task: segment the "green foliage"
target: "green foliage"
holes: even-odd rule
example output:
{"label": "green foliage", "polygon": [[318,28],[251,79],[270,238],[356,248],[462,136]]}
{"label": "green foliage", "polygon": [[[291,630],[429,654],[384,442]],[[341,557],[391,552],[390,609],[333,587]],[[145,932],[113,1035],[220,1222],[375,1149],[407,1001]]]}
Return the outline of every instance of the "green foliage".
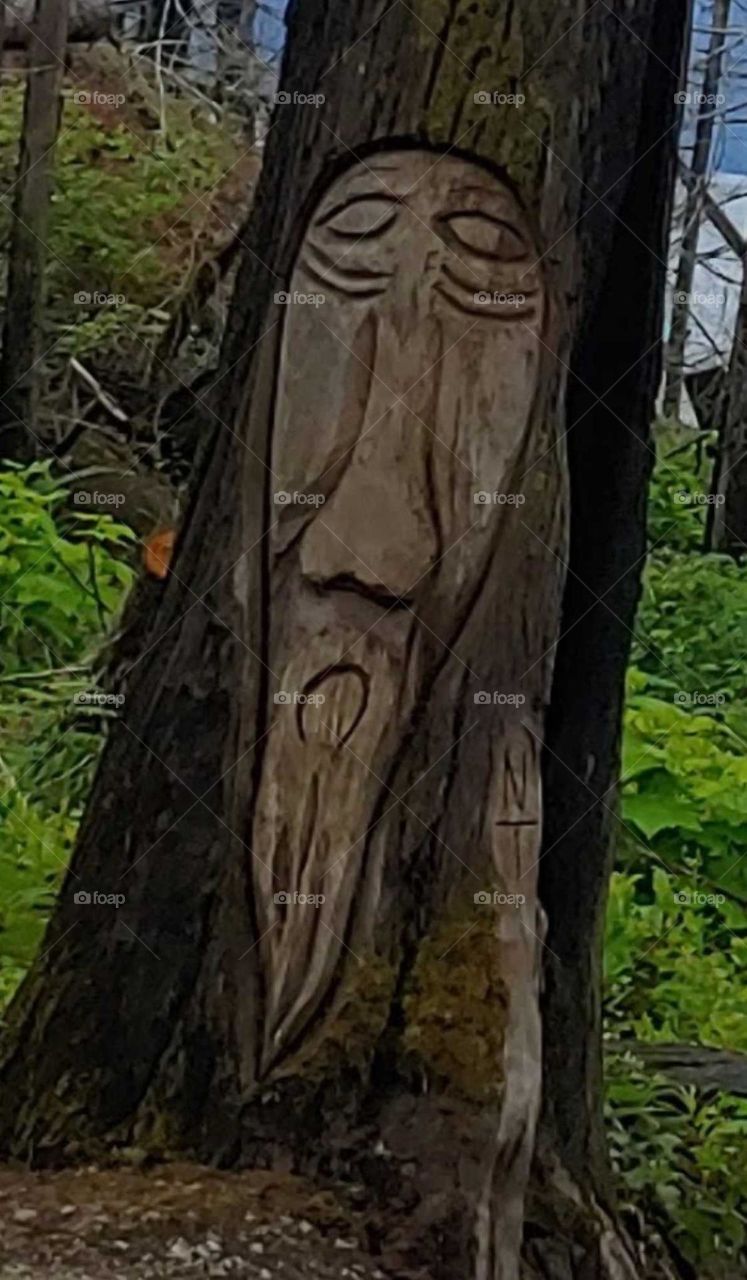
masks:
{"label": "green foliage", "polygon": [[71,504],[68,489],[53,479],[48,466],[36,465],[23,471],[10,468],[0,473],[0,833],[0,1007],[9,998],[36,951],[59,878],[69,858],[82,805],[100,747],[100,713],[88,719],[74,703],[75,694],[92,687],[91,661],[134,574],[126,558],[133,534],[107,516],[80,512]]}
{"label": "green foliage", "polygon": [[[630,1200],[650,1218],[666,1216],[666,1230],[706,1277],[719,1260],[730,1259],[743,1266],[747,1261],[747,1168],[742,1155],[747,1134],[747,1100],[676,1083],[648,1068],[632,1054],[608,1054],[607,1058],[607,1113],[612,1159]],[[747,1051],[747,1015],[741,976],[747,959],[747,938],[732,931],[728,924],[740,923],[744,935],[746,919],[730,917],[728,905],[700,906],[680,902],[682,879],[657,868],[653,874],[617,874],[612,882],[605,951],[607,1027],[616,1040],[703,1044]],[[693,869],[688,881],[688,893],[710,893]]]}
{"label": "green foliage", "polygon": [[[713,880],[728,880],[730,891],[747,898],[747,761],[741,740],[726,721],[687,711],[679,705],[644,695],[629,695],[623,755],[622,813],[628,824],[670,865],[682,862],[683,857],[695,857],[702,873]],[[634,671],[631,681],[633,686],[639,677]]]}
{"label": "green foliage", "polygon": [[[708,492],[707,464],[669,430],[659,438],[661,460],[655,473],[650,510],[651,555],[646,572],[628,686],[623,754],[622,827],[608,910],[605,953],[606,1027],[615,1041],[699,1044],[747,1052],[747,1017],[742,976],[747,958],[747,682],[745,671],[744,619],[747,615],[747,574],[726,557],[702,554],[706,506],[678,502],[679,493]],[[677,1084],[652,1071],[632,1055],[610,1054],[607,1066],[607,1108],[613,1160],[631,1202],[664,1225],[704,1280],[726,1262],[744,1268],[747,1263],[747,1176],[743,1155],[747,1126],[747,1100]]]}
{"label": "green foliage", "polygon": [[747,662],[744,645],[744,620],[747,615],[747,577],[743,568],[726,556],[685,554],[665,548],[655,552],[647,568],[643,598],[636,628],[635,665],[646,677],[643,687],[659,696],[692,695],[719,695],[729,705],[745,701],[747,694]]}
{"label": "green foliage", "polygon": [[[181,225],[181,237],[189,237],[206,218],[211,190],[239,156],[238,149],[227,133],[174,106],[169,117],[173,125],[167,142],[158,131],[147,132],[123,110],[102,122],[90,107],[67,97],[56,156],[55,182],[50,225],[49,292],[55,298],[72,303],[76,293],[124,294],[128,303],[154,307],[181,282],[185,270],[184,253],[173,253],[169,232]],[[23,85],[21,80],[4,84],[0,107],[0,178],[11,194],[0,206],[0,230],[8,229],[23,100]]]}
{"label": "green foliage", "polygon": [[725,1260],[744,1261],[747,1242],[747,1167],[744,1160],[744,1145],[747,1138],[747,1100],[723,1095],[705,1095],[693,1087],[677,1084],[653,1073],[632,1055],[607,1059],[607,1129],[613,1162],[626,1187],[630,1201],[642,1210],[650,1222],[665,1219],[666,1230],[684,1254],[697,1261],[699,1278],[718,1273]]}
{"label": "green foliage", "polygon": [[69,489],[53,478],[47,465],[37,464],[25,472],[8,467],[0,476],[0,675],[28,671],[41,663],[54,667],[79,659],[81,637],[99,633],[132,576],[127,565],[111,556],[110,546],[134,537],[127,528],[106,516],[75,510],[73,505],[65,515],[65,505],[70,503]]}
{"label": "green foliage", "polygon": [[[0,473],[0,1007],[7,1000],[36,951],[54,890],[67,863],[109,713],[74,705],[75,694],[92,686],[91,662],[133,577],[130,532],[111,518],[75,508],[68,488],[41,465],[22,472],[9,466]],[[109,370],[115,355],[130,381],[135,360],[147,360],[170,317],[164,306],[179,291],[203,241],[222,224],[210,210],[216,187],[244,150],[237,137],[181,100],[150,101],[143,77],[126,75],[126,101],[115,111],[80,101],[68,90],[57,149],[49,234],[48,291],[49,361],[65,379],[69,355],[75,355]],[[25,78],[5,76],[0,105],[0,180],[6,193],[0,205],[0,235],[7,241],[17,166]],[[122,91],[125,66],[114,52],[97,51],[76,86]],[[167,126],[165,134],[159,129],[161,106]]]}
{"label": "green foliage", "polygon": [[672,875],[656,864],[641,871],[614,875],[608,913],[605,964],[607,989],[606,1012],[609,1031],[616,1036],[663,1043],[699,1043],[747,1052],[747,1011],[740,979],[747,960],[747,919],[735,903],[706,901],[719,896],[691,865],[685,875]]}
{"label": "green foliage", "polygon": [[706,524],[707,503],[682,500],[684,495],[708,495],[711,478],[712,463],[706,451],[704,438],[691,431],[686,432],[669,424],[663,424],[655,430],[654,439],[657,456],[657,464],[649,498],[648,513],[649,534],[653,550],[666,546],[680,552],[697,552],[703,547]]}

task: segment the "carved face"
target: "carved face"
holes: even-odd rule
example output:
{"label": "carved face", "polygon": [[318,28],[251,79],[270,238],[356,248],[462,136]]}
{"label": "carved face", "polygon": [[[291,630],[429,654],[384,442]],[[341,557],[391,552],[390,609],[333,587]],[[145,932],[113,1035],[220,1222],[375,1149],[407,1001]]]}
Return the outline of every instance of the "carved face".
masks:
{"label": "carved face", "polygon": [[[475,558],[474,547],[453,547],[474,526],[489,538],[495,512],[476,505],[474,493],[511,490],[536,391],[544,309],[543,281],[525,217],[511,191],[477,164],[424,152],[383,153],[347,172],[325,195],[304,238],[293,279],[291,297],[324,295],[321,306],[291,302],[286,326],[272,466],[278,489],[323,494],[326,505],[304,534],[300,556],[304,574],[322,585],[341,581],[387,600],[447,594],[452,601]],[[281,513],[275,544],[279,551],[295,538],[309,510],[294,503]],[[426,579],[436,568],[438,584]]]}
{"label": "carved face", "polygon": [[[383,153],[353,168],[333,184],[310,219],[292,278],[281,351],[272,452],[273,488],[291,499],[273,510],[269,657],[275,696],[254,820],[254,874],[266,991],[265,1069],[283,1055],[325,1002],[338,976],[351,917],[382,871],[368,839],[377,815],[392,804],[386,781],[414,709],[424,701],[437,671],[460,660],[455,651],[507,519],[519,519],[517,508],[476,500],[476,494],[515,493],[525,466],[537,385],[545,304],[543,282],[526,219],[510,190],[476,163],[420,151]],[[293,894],[325,900],[293,902]]]}

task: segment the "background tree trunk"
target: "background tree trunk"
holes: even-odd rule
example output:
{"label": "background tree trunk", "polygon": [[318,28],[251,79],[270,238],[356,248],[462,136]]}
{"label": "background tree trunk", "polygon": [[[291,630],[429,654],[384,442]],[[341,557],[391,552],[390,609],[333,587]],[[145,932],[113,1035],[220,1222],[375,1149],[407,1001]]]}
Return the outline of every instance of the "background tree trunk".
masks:
{"label": "background tree trunk", "polygon": [[715,100],[721,83],[725,32],[728,23],[730,0],[713,0],[712,28],[702,87],[703,100],[698,113],[690,174],[693,180],[686,184],[686,197],[683,218],[683,236],[673,299],[673,310],[667,350],[667,374],[663,408],[666,415],[675,416],[679,415],[685,375],[685,354],[689,317],[690,302],[696,265],[697,251],[707,183],[707,173],[717,112]]}
{"label": "background tree trunk", "polygon": [[708,547],[715,550],[734,555],[743,555],[747,547],[747,255],[742,262],[743,276],[733,344],[728,370],[725,376],[717,453],[712,490],[718,502],[709,511]]}
{"label": "background tree trunk", "polygon": [[[107,38],[111,34],[113,23],[111,0],[66,0],[65,4],[61,3],[54,7],[68,9],[68,40],[78,42],[91,42]],[[11,0],[3,6],[5,22],[5,42],[7,48],[23,48],[31,46],[34,17],[35,0]]]}
{"label": "background tree trunk", "polygon": [[47,240],[55,145],[62,115],[61,91],[67,40],[68,0],[37,0],[30,54],[18,168],[9,246],[7,299],[0,370],[0,456],[26,461],[36,454],[36,404],[40,361],[43,355],[44,276],[47,258]]}
{"label": "background tree trunk", "polygon": [[[42,1163],[98,1153],[112,1144],[235,1163],[276,1164],[354,1179],[383,1207],[382,1257],[391,1274],[417,1264],[435,1279],[515,1280],[540,1088],[538,963],[548,962],[544,1011],[544,1107],[526,1245],[527,1274],[563,1279],[635,1274],[600,1201],[606,1193],[599,1070],[600,932],[609,868],[610,793],[616,774],[623,678],[644,550],[645,492],[652,456],[647,440],[656,378],[685,3],[664,0],[639,12],[593,5],[580,23],[576,7],[547,0],[418,3],[393,7],[371,0],[346,7],[310,0],[294,9],[277,124],[272,132],[224,350],[225,394],[216,412],[215,437],[155,624],[97,778],[72,866],[39,961],[14,1004],[2,1068],[0,1135],[7,1151]],[[347,900],[333,880],[341,930],[333,947],[297,916],[309,964],[294,974],[293,936],[268,899],[264,867],[273,860],[268,783],[282,786],[288,826],[297,822],[299,796],[288,789],[293,756],[277,749],[289,719],[273,703],[284,597],[280,563],[270,550],[282,470],[283,386],[295,366],[311,423],[289,439],[301,454],[312,448],[336,392],[325,362],[334,347],[322,322],[307,329],[302,364],[280,355],[300,321],[273,297],[290,287],[307,227],[326,191],[355,165],[371,172],[408,148],[432,151],[433,166],[478,165],[524,212],[549,300],[534,436],[510,475],[527,502],[507,515],[500,543],[470,606],[418,597],[415,603],[431,634],[418,642],[435,676],[401,720],[387,710],[382,732],[400,731],[401,751],[378,776],[374,820],[357,824],[345,845],[366,841]],[[473,681],[440,654],[444,632],[484,689],[529,689],[523,721],[473,703]],[[303,1023],[280,1052],[267,1031],[292,982],[304,983]],[[473,902],[475,888],[493,888],[496,876],[527,898],[526,909],[497,912]],[[322,805],[322,822],[344,824],[360,779],[342,769],[338,802]],[[544,851],[537,898],[537,759],[545,736]],[[562,610],[567,434],[574,519],[565,602]],[[74,901],[79,891],[127,894],[122,910]],[[496,442],[509,429],[508,405],[493,397]],[[545,724],[553,655],[561,629],[549,722]],[[358,514],[352,507],[347,544],[356,547]],[[522,362],[501,356],[492,363],[508,374]],[[523,106],[493,99],[493,94],[522,94]],[[309,651],[326,632],[310,628]]]}

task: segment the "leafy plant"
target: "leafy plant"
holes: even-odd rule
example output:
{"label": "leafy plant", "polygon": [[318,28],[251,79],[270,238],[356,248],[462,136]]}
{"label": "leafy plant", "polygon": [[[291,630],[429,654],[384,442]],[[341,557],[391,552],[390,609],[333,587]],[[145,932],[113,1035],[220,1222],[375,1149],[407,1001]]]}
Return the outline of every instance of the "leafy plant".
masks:
{"label": "leafy plant", "polygon": [[[646,571],[628,687],[623,754],[618,871],[613,878],[608,909],[605,954],[605,1008],[608,1036],[620,1046],[649,1042],[710,1046],[747,1052],[747,1022],[742,975],[747,957],[747,676],[745,665],[744,620],[747,615],[747,577],[743,568],[723,556],[702,554],[706,504],[680,501],[683,494],[707,493],[707,460],[698,453],[692,432],[659,430],[660,461],[654,477],[650,509],[651,554]],[[630,1203],[661,1224],[695,1266],[700,1280],[719,1274],[723,1265],[747,1266],[747,1177],[741,1153],[747,1133],[747,1100],[679,1084],[647,1068],[631,1046],[628,1052],[607,1054],[607,1116],[613,1161]]]}
{"label": "leafy plant", "polygon": [[75,694],[92,686],[92,659],[134,575],[127,556],[133,534],[106,515],[84,513],[71,506],[69,490],[53,477],[48,466],[37,464],[27,469],[9,468],[0,473],[0,776],[0,1006],[9,998],[36,951],[59,878],[71,852],[81,808],[101,743],[101,719],[84,724],[74,702]]}

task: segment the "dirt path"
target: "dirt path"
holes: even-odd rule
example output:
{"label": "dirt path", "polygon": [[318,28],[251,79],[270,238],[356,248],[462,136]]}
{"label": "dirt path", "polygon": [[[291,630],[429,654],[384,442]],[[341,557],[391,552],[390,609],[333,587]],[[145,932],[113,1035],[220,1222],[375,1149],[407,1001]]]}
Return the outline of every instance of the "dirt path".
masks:
{"label": "dirt path", "polygon": [[91,1168],[36,1174],[0,1166],[0,1280],[150,1280],[154,1278],[230,1277],[263,1280],[427,1280],[424,1274],[401,1269],[396,1255],[375,1259],[365,1242],[376,1235],[376,1223],[368,1214],[345,1208],[332,1191],[321,1191],[295,1177],[262,1172],[232,1174],[188,1164],[173,1164],[145,1170],[106,1170]]}

